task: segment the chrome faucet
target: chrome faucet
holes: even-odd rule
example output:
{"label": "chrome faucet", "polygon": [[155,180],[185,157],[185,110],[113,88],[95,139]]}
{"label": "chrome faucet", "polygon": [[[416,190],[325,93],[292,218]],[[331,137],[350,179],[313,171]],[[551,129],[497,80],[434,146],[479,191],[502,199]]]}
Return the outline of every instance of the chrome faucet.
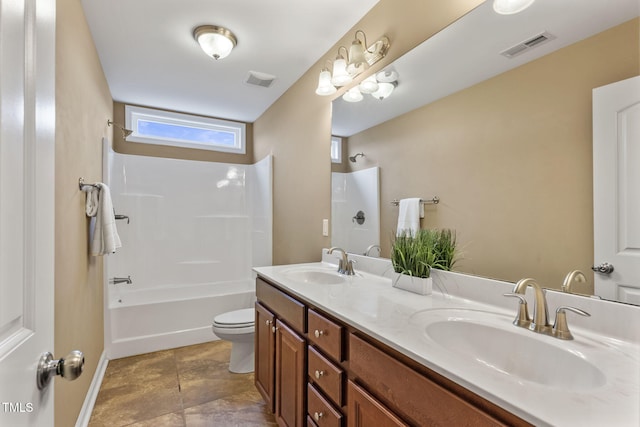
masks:
{"label": "chrome faucet", "polygon": [[571,285],[574,281],[584,283],[587,281],[586,276],[579,270],[574,270],[567,274],[565,278],[561,288],[562,292],[571,293]]}
{"label": "chrome faucet", "polygon": [[120,283],[132,284],[132,281],[131,276],[129,276],[125,278],[118,277],[114,277],[111,279],[110,280],[110,284],[122,284]]}
{"label": "chrome faucet", "polygon": [[366,256],[370,256],[370,252],[375,248],[377,248],[379,255],[381,252],[381,248],[380,246],[376,244],[371,244],[373,245],[368,246],[364,254]]}
{"label": "chrome faucet", "polygon": [[328,254],[332,254],[335,251],[339,251],[343,254],[340,260],[339,259],[338,273],[348,275],[355,275],[353,268],[353,261],[348,259],[348,255],[347,255],[346,251],[341,248],[337,247],[332,247],[328,250]]}
{"label": "chrome faucet", "polygon": [[541,332],[545,333],[551,331],[551,326],[549,323],[548,308],[544,291],[540,285],[533,279],[528,278],[519,280],[513,289],[513,293],[523,295],[526,293],[526,289],[530,286],[534,289],[534,293],[533,320],[530,322],[529,329],[536,332]]}

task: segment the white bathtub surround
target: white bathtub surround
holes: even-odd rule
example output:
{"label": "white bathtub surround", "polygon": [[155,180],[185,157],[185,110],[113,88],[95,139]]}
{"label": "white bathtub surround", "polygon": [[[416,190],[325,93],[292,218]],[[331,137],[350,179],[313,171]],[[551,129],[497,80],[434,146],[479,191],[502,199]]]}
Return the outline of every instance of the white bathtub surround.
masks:
{"label": "white bathtub surround", "polygon": [[109,359],[203,342],[215,339],[211,332],[211,323],[216,315],[232,310],[253,307],[254,292],[252,267],[271,264],[272,160],[268,157],[253,165],[242,165],[158,158],[115,153],[107,147],[105,168],[116,214],[129,216],[129,223],[119,220],[118,225],[123,248],[105,262],[105,279],[131,276],[132,284],[105,285],[105,346]]}
{"label": "white bathtub surround", "polygon": [[[364,254],[369,246],[380,243],[380,208],[379,185],[379,167],[373,167],[353,172],[347,173],[332,172],[332,219],[331,240],[334,245],[355,253]],[[360,210],[365,214],[364,223],[360,224],[354,218]]]}
{"label": "white bathtub surround", "polygon": [[[260,267],[255,270],[300,298],[312,302],[315,306],[493,402],[537,426],[640,426],[640,327],[640,307],[555,292],[546,292],[552,322],[557,306],[568,305],[590,312],[591,317],[568,316],[569,326],[575,338],[569,342],[513,326],[518,302],[502,295],[513,290],[514,284],[461,274],[434,270],[432,274],[434,286],[433,295],[421,296],[392,287],[388,272],[392,270],[389,260],[348,255],[356,261],[356,277],[333,284],[319,284],[296,282],[289,273],[294,266],[298,270],[323,268],[330,271],[337,269],[337,259],[323,252],[323,262],[292,266]],[[518,372],[508,373],[482,363],[481,352],[462,350],[455,352],[442,346],[436,339],[456,338],[455,322],[442,322],[453,311],[458,321],[467,322],[472,336],[486,326],[501,328],[513,336],[513,345],[488,346],[486,357],[501,357]],[[527,361],[516,343],[527,344],[532,336],[542,347],[547,356]],[[582,364],[586,368],[579,377],[565,371],[575,367]],[[440,330],[428,329],[439,320],[445,329]],[[530,371],[530,364],[538,364],[538,371]],[[473,347],[473,337],[462,343]],[[532,295],[526,294],[532,308]]]}

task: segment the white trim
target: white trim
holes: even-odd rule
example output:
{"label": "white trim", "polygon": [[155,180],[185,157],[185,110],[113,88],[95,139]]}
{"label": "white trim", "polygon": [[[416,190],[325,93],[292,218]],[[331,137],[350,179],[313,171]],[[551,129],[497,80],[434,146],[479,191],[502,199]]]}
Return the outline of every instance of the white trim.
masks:
{"label": "white trim", "polygon": [[[127,142],[174,146],[188,148],[200,149],[241,154],[246,154],[246,123],[192,115],[135,106],[125,105],[125,127],[133,131],[131,135],[126,138]],[[223,132],[234,135],[234,146],[230,146],[213,143],[200,142],[192,140],[166,137],[153,137],[140,135],[138,125],[140,121],[146,121],[206,131]]]}
{"label": "white trim", "polygon": [[106,356],[106,352],[103,351],[98,363],[98,365],[87,393],[82,407],[76,422],[75,427],[87,427],[90,420],[95,403],[104,377],[108,364],[109,360]]}

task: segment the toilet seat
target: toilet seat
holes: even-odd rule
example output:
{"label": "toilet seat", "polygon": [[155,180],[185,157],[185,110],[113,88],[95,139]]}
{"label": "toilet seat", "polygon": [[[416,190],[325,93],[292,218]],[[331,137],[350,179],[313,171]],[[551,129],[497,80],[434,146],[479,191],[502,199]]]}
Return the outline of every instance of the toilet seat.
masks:
{"label": "toilet seat", "polygon": [[253,327],[255,319],[254,308],[249,308],[247,309],[242,309],[220,314],[214,318],[213,326],[217,328],[226,329],[235,329]]}

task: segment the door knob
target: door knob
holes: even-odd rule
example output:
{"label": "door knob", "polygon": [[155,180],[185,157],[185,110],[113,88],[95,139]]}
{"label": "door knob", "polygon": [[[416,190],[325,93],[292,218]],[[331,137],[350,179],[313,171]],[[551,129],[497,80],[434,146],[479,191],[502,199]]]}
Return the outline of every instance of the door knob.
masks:
{"label": "door knob", "polygon": [[74,380],[82,374],[85,360],[82,352],[77,350],[73,350],[64,358],[54,360],[52,353],[48,352],[42,354],[38,364],[37,373],[37,385],[39,390],[46,388],[50,382],[52,377],[59,375],[70,381]]}
{"label": "door knob", "polygon": [[614,270],[614,266],[606,262],[594,267],[593,265],[592,270],[595,272],[605,274],[611,274]]}

